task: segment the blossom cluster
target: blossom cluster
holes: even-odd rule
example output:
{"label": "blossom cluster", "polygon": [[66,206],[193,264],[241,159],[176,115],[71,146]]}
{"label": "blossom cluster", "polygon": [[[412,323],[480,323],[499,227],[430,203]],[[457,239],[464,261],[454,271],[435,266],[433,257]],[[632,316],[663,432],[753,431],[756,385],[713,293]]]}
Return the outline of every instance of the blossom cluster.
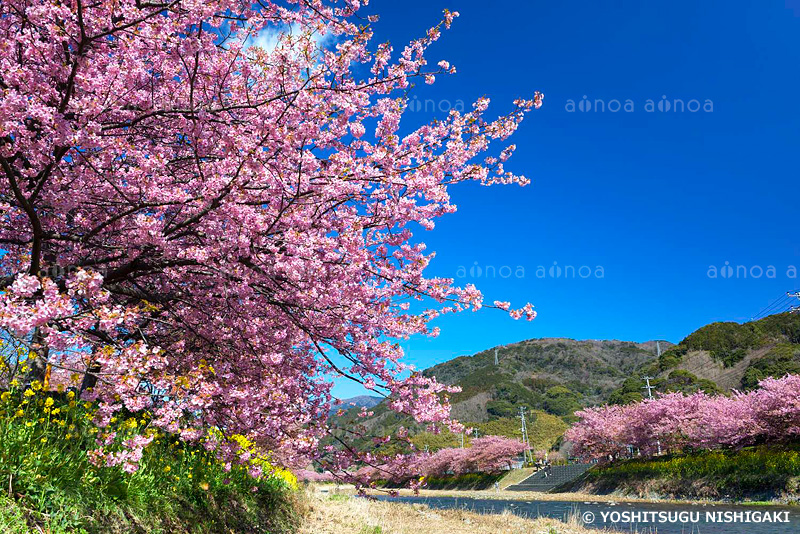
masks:
{"label": "blossom cluster", "polygon": [[306,482],[318,482],[316,483],[332,482],[335,480],[334,476],[329,472],[323,472],[321,473],[313,470],[303,469],[294,470],[294,473],[298,480]]}
{"label": "blossom cluster", "polygon": [[581,419],[567,431],[566,438],[574,442],[576,455],[586,458],[608,460],[628,453],[632,447],[644,455],[654,455],[660,452],[677,452],[694,449],[734,448],[764,442],[782,442],[800,438],[800,375],[788,375],[782,378],[767,378],[759,383],[759,388],[747,393],[734,392],[731,396],[719,395],[670,393],[629,405],[611,405],[583,410],[575,414]]}

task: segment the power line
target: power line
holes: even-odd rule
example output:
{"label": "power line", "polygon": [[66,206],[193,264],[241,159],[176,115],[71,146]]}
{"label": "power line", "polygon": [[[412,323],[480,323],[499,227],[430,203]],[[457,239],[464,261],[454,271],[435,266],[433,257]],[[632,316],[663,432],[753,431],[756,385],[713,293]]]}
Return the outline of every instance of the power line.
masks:
{"label": "power line", "polygon": [[759,319],[768,315],[772,312],[776,310],[780,309],[786,305],[791,300],[786,293],[771,303],[770,305],[763,309],[757,314],[750,319],[753,320]]}
{"label": "power line", "polygon": [[790,300],[787,294],[785,294],[780,297],[768,307],[761,311],[755,318],[762,318],[780,309],[783,309]]}
{"label": "power line", "polygon": [[784,294],[754,316],[750,320],[755,320],[763,318],[769,315],[791,311],[791,304],[795,298],[800,298],[800,291],[790,291]]}

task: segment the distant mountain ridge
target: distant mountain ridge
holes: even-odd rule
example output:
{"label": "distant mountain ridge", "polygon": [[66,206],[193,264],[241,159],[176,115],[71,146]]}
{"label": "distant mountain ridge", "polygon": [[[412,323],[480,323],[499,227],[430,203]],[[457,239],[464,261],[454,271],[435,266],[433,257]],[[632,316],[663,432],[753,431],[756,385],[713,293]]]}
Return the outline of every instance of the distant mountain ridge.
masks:
{"label": "distant mountain ridge", "polygon": [[332,404],[330,412],[335,413],[342,409],[347,410],[354,407],[357,408],[364,408],[368,409],[376,406],[383,401],[383,397],[365,395],[361,395],[345,399],[341,399]]}

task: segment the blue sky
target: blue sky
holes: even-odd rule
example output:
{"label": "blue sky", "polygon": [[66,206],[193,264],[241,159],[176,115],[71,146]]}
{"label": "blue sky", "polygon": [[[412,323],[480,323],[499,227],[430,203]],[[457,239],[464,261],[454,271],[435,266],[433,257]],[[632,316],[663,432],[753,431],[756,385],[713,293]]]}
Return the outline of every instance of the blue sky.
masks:
{"label": "blue sky", "polygon": [[[414,339],[404,343],[410,360],[420,368],[497,345],[538,337],[557,337],[635,340],[665,339],[676,342],[700,326],[715,321],[749,319],[785,291],[800,287],[792,266],[800,268],[798,149],[800,136],[800,0],[720,1],[598,1],[594,2],[435,0],[373,0],[365,11],[382,15],[375,27],[377,37],[399,47],[437,21],[445,7],[462,14],[427,56],[432,64],[446,58],[459,69],[455,76],[438,77],[436,85],[417,87],[417,110],[404,119],[409,127],[437,116],[431,109],[467,105],[484,94],[492,99],[491,112],[503,113],[514,98],[544,91],[545,106],[530,116],[511,140],[519,147],[507,167],[534,180],[526,188],[463,186],[452,190],[459,212],[439,221],[436,229],[421,236],[437,254],[430,273],[477,284],[488,300],[532,301],[540,315],[534,322],[516,322],[497,311],[468,312],[438,320],[442,333],[436,340]],[[747,276],[709,278],[709,266],[724,267],[727,263],[745,268]],[[575,268],[575,276],[555,278],[548,273],[554,263]],[[359,391],[358,387],[342,384],[335,389],[342,397]],[[675,98],[690,107],[701,111],[674,111]],[[602,102],[607,108],[579,106],[585,97],[592,104]],[[583,279],[577,270],[585,265],[593,274]],[[754,276],[774,265],[775,276]],[[658,110],[665,95],[671,111]]]}

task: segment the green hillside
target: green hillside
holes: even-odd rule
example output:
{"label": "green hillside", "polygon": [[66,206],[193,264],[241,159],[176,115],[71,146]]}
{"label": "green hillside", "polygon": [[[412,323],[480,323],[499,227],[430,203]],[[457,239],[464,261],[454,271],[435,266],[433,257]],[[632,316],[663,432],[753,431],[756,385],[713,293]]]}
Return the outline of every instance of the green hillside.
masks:
{"label": "green hillside", "polygon": [[[580,341],[560,339],[534,339],[497,348],[498,365],[494,364],[495,348],[470,356],[460,357],[433,367],[423,372],[427,376],[434,376],[441,382],[462,387],[462,391],[451,399],[458,413],[458,405],[480,394],[487,398],[483,414],[470,413],[472,419],[484,421],[517,415],[520,406],[562,417],[569,416],[579,407],[602,403],[636,369],[656,358],[655,342],[641,344],[621,341]],[[664,349],[672,345],[662,341]]]}
{"label": "green hillside", "polygon": [[[539,411],[534,411],[527,414],[528,428],[528,436],[534,450],[549,450],[557,444],[568,426],[561,418]],[[520,418],[498,418],[485,423],[475,423],[468,425],[474,428],[478,436],[495,435],[518,439],[522,438]],[[460,446],[461,436],[446,431],[439,434],[434,434],[427,432],[420,432],[411,439],[417,449],[427,449],[433,452],[442,448]],[[470,437],[465,436],[465,445],[469,445]]]}
{"label": "green hillside", "polygon": [[645,364],[617,390],[609,396],[609,403],[623,404],[641,400],[644,383],[639,377],[652,375],[651,383],[657,392],[681,391],[687,393],[703,390],[709,393],[727,392],[733,389],[746,390],[756,387],[759,381],[767,377],[780,377],[790,373],[800,373],[800,314],[783,313],[770,316],[760,320],[741,324],[733,322],[715,323],[702,327],[662,354],[660,358]]}

